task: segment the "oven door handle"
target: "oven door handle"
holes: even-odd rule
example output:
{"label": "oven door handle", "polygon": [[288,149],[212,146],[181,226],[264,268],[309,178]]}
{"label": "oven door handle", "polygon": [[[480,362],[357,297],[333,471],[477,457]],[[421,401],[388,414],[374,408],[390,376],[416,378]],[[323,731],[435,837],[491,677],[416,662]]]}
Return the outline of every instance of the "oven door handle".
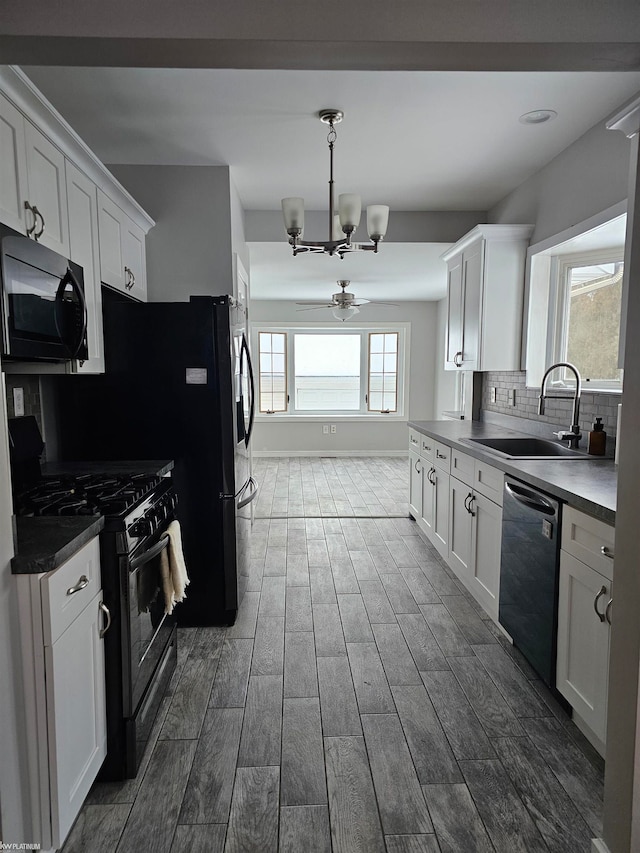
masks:
{"label": "oven door handle", "polygon": [[251,476],[241,494],[245,492],[251,483],[254,487],[249,496],[238,501],[237,506],[237,510],[241,509],[245,506],[252,502],[256,497],[258,493],[258,486],[255,480]]}
{"label": "oven door handle", "polygon": [[134,572],[143,565],[152,560],[168,547],[171,538],[165,533],[153,546],[134,559],[130,563],[130,572]]}

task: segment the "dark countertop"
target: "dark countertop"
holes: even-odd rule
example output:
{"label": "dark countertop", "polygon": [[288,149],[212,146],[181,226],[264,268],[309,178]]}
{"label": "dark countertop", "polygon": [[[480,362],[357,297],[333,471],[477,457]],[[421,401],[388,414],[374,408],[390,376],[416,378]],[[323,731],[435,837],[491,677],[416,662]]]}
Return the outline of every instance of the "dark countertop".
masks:
{"label": "dark countertop", "polygon": [[48,462],[42,465],[42,476],[61,476],[67,474],[90,474],[95,473],[118,474],[146,474],[150,476],[163,476],[171,471],[174,466],[174,460],[127,460],[123,461],[70,461]]}
{"label": "dark countertop", "polygon": [[609,524],[615,524],[617,488],[617,467],[612,459],[601,457],[571,460],[563,459],[508,459],[479,446],[466,443],[463,439],[498,437],[521,437],[524,433],[485,422],[464,420],[460,421],[409,421],[408,426],[471,456],[482,460],[512,476],[522,480]]}
{"label": "dark countertop", "polygon": [[42,517],[20,517],[16,518],[17,528],[17,553],[11,562],[12,574],[37,574],[50,571],[59,567],[83,546],[100,532],[104,526],[104,518],[100,516],[46,516]]}

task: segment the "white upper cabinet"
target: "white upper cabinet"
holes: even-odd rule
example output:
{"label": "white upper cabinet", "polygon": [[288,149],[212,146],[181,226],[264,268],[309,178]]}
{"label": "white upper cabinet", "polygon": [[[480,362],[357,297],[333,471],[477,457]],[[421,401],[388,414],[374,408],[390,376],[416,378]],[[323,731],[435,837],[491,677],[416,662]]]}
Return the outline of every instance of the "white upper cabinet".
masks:
{"label": "white upper cabinet", "polygon": [[521,339],[523,316],[524,278],[527,246],[533,229],[532,225],[482,225],[477,226],[441,256],[447,264],[448,293],[445,369],[481,370],[519,370],[521,363]]}
{"label": "white upper cabinet", "polygon": [[69,255],[68,213],[65,174],[65,157],[38,129],[26,120],[25,125],[28,195],[26,200],[35,214],[36,226],[32,236],[41,243],[65,256]]}
{"label": "white upper cabinet", "polygon": [[125,212],[102,191],[98,191],[98,207],[100,246],[100,274],[102,282],[141,300],[146,302],[146,275],[145,232],[130,219]]}
{"label": "white upper cabinet", "polygon": [[95,185],[79,170],[67,160],[66,171],[70,245],[70,258],[83,267],[85,297],[87,309],[87,339],[89,356],[87,360],[76,364],[77,371],[88,373],[104,372],[102,313],[102,305],[100,281],[97,203],[97,194]]}
{"label": "white upper cabinet", "polygon": [[83,265],[88,304],[92,303],[88,320],[90,356],[84,370],[99,369],[101,354],[97,324],[101,310],[100,281],[143,301],[147,298],[145,236],[154,222],[120,184],[20,70],[12,66],[0,66],[0,222],[34,238],[55,251]]}
{"label": "white upper cabinet", "polygon": [[[25,129],[24,117],[7,99],[0,95],[0,220],[17,231],[26,232],[24,202],[27,196],[27,189]],[[30,225],[34,224],[30,215]]]}

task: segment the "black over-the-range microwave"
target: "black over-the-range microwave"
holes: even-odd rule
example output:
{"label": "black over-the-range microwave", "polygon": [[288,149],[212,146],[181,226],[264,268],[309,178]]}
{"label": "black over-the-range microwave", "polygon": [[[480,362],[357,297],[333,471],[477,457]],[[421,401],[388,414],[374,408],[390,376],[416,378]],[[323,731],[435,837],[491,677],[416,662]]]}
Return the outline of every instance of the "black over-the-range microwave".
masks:
{"label": "black over-the-range microwave", "polygon": [[14,360],[60,362],[75,359],[84,360],[88,357],[87,342],[87,318],[83,271],[79,265],[28,237],[0,224],[0,252],[2,343],[2,358]]}

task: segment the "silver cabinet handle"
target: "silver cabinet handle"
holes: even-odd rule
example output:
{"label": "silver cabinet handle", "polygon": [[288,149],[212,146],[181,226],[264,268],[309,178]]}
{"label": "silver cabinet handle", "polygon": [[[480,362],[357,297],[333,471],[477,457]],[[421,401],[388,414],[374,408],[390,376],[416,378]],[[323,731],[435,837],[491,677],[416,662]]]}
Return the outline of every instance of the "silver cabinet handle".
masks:
{"label": "silver cabinet handle", "polygon": [[463,351],[459,351],[454,355],[453,362],[456,367],[460,367],[462,366],[463,356]]}
{"label": "silver cabinet handle", "polygon": [[420,470],[422,469],[418,468],[419,460],[416,460],[414,467],[417,473],[419,473],[422,471]]}
{"label": "silver cabinet handle", "polygon": [[428,478],[430,483],[434,486],[436,485],[436,481],[437,480],[433,479],[433,475],[435,475],[436,471],[435,467],[433,467],[429,470],[428,474]]}
{"label": "silver cabinet handle", "polygon": [[605,614],[606,620],[610,626],[612,624],[611,617],[611,610],[613,601],[612,597],[608,602],[605,609]]}
{"label": "silver cabinet handle", "polygon": [[32,210],[35,215],[40,218],[41,224],[40,228],[33,236],[36,241],[41,237],[45,229],[45,221],[43,216],[38,209],[37,206],[33,205]]}
{"label": "silver cabinet handle", "polygon": [[80,591],[86,587],[89,583],[89,579],[84,575],[82,575],[76,585],[71,587],[67,589],[67,595],[70,596]]}
{"label": "silver cabinet handle", "polygon": [[601,554],[606,557],[610,559],[614,559],[614,552],[610,551],[608,547],[603,545],[600,549]]}
{"label": "silver cabinet handle", "polygon": [[26,230],[26,234],[29,238],[35,230],[37,225],[37,209],[31,206],[28,200],[24,200],[24,208],[32,213],[33,217],[33,225]]}
{"label": "silver cabinet handle", "polygon": [[601,613],[598,609],[598,605],[599,599],[603,596],[607,594],[607,588],[603,585],[595,596],[593,604],[594,610],[600,621],[603,623],[605,622],[605,613]]}
{"label": "silver cabinet handle", "polygon": [[104,627],[100,630],[99,635],[100,639],[104,638],[111,625],[111,615],[108,607],[101,600],[98,605],[99,609],[105,614],[106,618],[106,623]]}
{"label": "silver cabinet handle", "polygon": [[422,449],[430,453],[432,448],[424,443],[423,442]]}
{"label": "silver cabinet handle", "polygon": [[125,266],[124,269],[126,276],[125,287],[127,290],[131,290],[135,283],[135,276],[132,270],[127,266]]}
{"label": "silver cabinet handle", "polygon": [[446,454],[442,454],[438,451],[436,451],[436,457],[440,459],[446,459],[448,458]]}

